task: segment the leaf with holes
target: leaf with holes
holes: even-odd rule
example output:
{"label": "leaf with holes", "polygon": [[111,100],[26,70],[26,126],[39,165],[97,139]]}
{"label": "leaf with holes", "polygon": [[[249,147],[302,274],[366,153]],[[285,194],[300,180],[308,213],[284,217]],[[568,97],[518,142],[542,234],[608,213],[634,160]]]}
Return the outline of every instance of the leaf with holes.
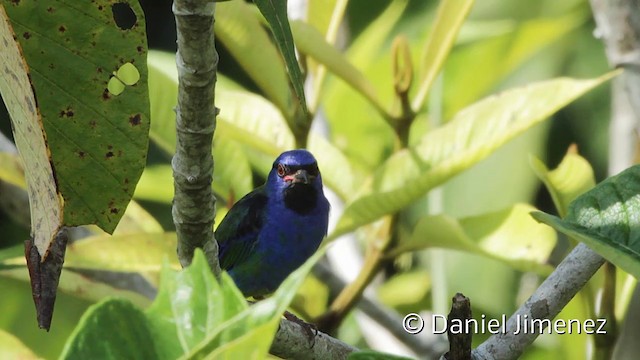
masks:
{"label": "leaf with holes", "polygon": [[[144,17],[139,4],[133,1],[116,2],[107,0],[46,2],[31,0],[14,1],[2,0],[31,71],[31,78],[53,162],[57,184],[64,200],[64,225],[96,224],[107,232],[112,232],[122,217],[146,162],[149,122],[146,57],[147,48]],[[120,95],[109,91],[109,81],[121,84]]]}
{"label": "leaf with holes", "polygon": [[563,219],[541,212],[536,212],[532,214],[535,219],[549,225],[568,236],[586,243],[590,247],[608,260],[634,276],[640,280],[640,165],[636,165],[618,174],[603,181],[594,188],[580,196],[570,204],[567,216]]}

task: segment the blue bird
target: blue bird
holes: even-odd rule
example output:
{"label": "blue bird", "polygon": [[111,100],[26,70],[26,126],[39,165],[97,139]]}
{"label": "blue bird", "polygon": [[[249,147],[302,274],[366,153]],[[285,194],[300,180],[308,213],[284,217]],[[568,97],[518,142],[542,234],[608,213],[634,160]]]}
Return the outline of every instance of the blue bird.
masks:
{"label": "blue bird", "polygon": [[324,195],[321,176],[314,156],[306,150],[292,150],[283,153],[276,159],[265,183],[240,199],[230,210],[214,232],[219,245],[219,258],[221,269],[226,270],[246,297],[260,298],[274,292],[288,275],[298,268],[316,251],[327,232],[330,205]]}

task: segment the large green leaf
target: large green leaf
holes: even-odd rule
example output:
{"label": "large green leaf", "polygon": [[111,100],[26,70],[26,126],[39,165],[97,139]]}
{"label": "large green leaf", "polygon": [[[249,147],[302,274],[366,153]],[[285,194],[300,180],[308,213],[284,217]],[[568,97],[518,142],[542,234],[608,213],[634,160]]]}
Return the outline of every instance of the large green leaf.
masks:
{"label": "large green leaf", "polygon": [[536,208],[525,204],[518,204],[510,208],[500,211],[464,218],[458,220],[446,215],[426,216],[419,220],[409,240],[399,244],[397,248],[391,250],[390,258],[405,252],[429,248],[445,248],[479,254],[500,260],[521,271],[534,271],[544,274],[549,274],[552,269],[547,263],[548,258],[556,243],[556,235],[554,231],[535,222],[528,214]]}
{"label": "large green leaf", "polygon": [[440,2],[439,8],[433,25],[425,46],[423,53],[423,60],[418,90],[413,99],[412,106],[414,111],[419,112],[422,108],[427,98],[427,95],[436,77],[440,71],[454,43],[457,34],[463,22],[467,16],[475,0],[445,0]]}
{"label": "large green leaf", "polygon": [[287,15],[287,1],[261,0],[254,0],[254,2],[269,24],[279,49],[283,56],[291,82],[299,103],[304,113],[308,113],[304,90],[304,78],[301,71],[296,57],[294,43]]}
{"label": "large green leaf", "polygon": [[228,275],[222,274],[220,283],[213,277],[203,253],[197,250],[191,265],[178,273],[164,266],[159,294],[151,306],[144,312],[125,300],[109,299],[95,305],[84,315],[65,347],[61,359],[100,358],[107,354],[115,354],[114,358],[146,358],[163,359],[212,357],[217,358],[261,359],[266,357],[281,316],[314,263],[322,256],[322,251],[318,253],[297,271],[290,275],[272,297],[249,306]]}
{"label": "large green leaf", "polygon": [[[59,1],[54,3],[30,0],[16,1],[2,1],[9,16],[31,72],[31,78],[53,162],[57,184],[64,199],[64,224],[71,225],[94,223],[110,233],[115,228],[133,194],[135,186],[145,164],[148,140],[149,116],[146,57],[147,49],[144,15],[137,2],[120,3],[104,0],[89,2]],[[117,24],[113,10],[115,6],[124,7],[136,20],[130,27]],[[122,82],[123,92],[117,96],[106,89],[109,82]],[[138,74],[130,79],[126,76],[129,71]]]}
{"label": "large green leaf", "polygon": [[243,1],[231,1],[216,4],[216,21],[215,28],[216,36],[256,84],[281,112],[284,116],[290,114],[292,102],[287,76],[282,59],[270,39],[251,6]]}
{"label": "large green leaf", "polygon": [[578,154],[576,146],[572,146],[556,169],[552,170],[548,169],[543,162],[535,157],[531,158],[531,165],[538,176],[542,181],[551,195],[556,208],[561,217],[564,217],[568,211],[569,205],[574,199],[591,188],[595,185],[595,179],[593,170],[588,161]]}
{"label": "large green leaf", "polygon": [[461,111],[453,120],[441,127],[426,134],[416,146],[397,152],[381,167],[375,172],[368,187],[364,188],[360,196],[348,205],[335,230],[331,235],[332,238],[375,220],[383,215],[393,213],[408,205],[431,189],[483,159],[508,141],[544,120],[557,110],[594,87],[611,78],[611,73],[598,78],[587,80],[579,80],[563,78],[542,82],[510,90],[487,98]]}
{"label": "large green leaf", "polygon": [[605,258],[629,273],[640,279],[640,165],[636,165],[615,176],[608,178],[589,191],[580,196],[570,204],[568,213],[564,219],[540,212],[533,213],[534,218],[547,224],[573,238],[584,242]]}

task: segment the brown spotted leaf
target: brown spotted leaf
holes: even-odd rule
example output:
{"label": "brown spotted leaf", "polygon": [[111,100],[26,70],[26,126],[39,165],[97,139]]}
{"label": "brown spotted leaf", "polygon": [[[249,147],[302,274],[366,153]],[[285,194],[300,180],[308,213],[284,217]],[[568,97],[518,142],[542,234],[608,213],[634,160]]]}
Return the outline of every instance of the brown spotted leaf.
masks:
{"label": "brown spotted leaf", "polygon": [[31,79],[53,163],[55,177],[64,201],[64,224],[71,226],[86,224],[94,224],[111,233],[124,213],[146,162],[146,153],[148,142],[149,114],[146,59],[147,49],[143,14],[137,1],[75,1],[69,0],[47,1],[24,0],[18,1],[0,0],[8,15],[30,71]]}
{"label": "brown spotted leaf", "polygon": [[56,291],[62,265],[66,243],[64,232],[59,232],[62,220],[62,202],[58,192],[42,125],[28,72],[28,67],[24,60],[19,46],[14,39],[14,35],[4,9],[0,5],[0,43],[0,65],[2,72],[0,79],[0,92],[10,115],[16,145],[23,160],[29,198],[31,219],[31,239],[25,243],[25,251],[31,279],[33,296],[36,307],[39,326],[48,330],[51,322]]}

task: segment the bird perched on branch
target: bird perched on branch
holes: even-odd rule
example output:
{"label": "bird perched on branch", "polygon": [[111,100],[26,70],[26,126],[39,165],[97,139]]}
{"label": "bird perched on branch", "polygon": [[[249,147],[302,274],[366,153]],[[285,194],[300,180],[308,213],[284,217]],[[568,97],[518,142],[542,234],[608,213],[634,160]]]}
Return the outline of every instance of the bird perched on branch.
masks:
{"label": "bird perched on branch", "polygon": [[265,183],[242,198],[231,208],[216,230],[215,235],[219,245],[219,255],[220,267],[228,272],[245,296],[258,298],[274,292],[286,277],[305,262],[317,249],[327,232],[329,204],[324,195],[321,176],[314,156],[306,150],[291,150],[283,153],[276,159]]}

